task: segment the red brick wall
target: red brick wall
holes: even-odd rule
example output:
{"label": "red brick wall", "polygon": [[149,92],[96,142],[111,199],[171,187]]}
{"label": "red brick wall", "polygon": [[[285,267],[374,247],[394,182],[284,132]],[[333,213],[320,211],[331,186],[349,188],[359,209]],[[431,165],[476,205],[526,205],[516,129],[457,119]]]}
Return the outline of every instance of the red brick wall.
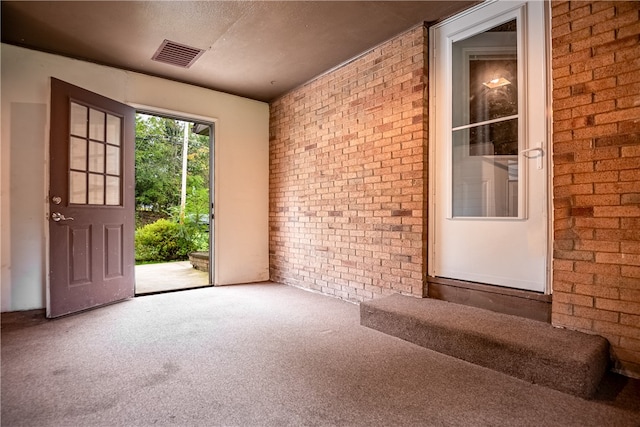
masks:
{"label": "red brick wall", "polygon": [[596,333],[610,340],[616,368],[633,376],[640,376],[640,2],[552,2],[553,135],[554,257],[552,321],[556,325]]}
{"label": "red brick wall", "polygon": [[270,109],[270,274],[273,281],[316,290],[348,300],[359,301],[397,292],[422,296],[423,288],[425,215],[423,195],[425,186],[425,134],[426,28],[419,26],[378,47],[346,65],[288,94],[272,103]]}
{"label": "red brick wall", "polygon": [[[422,279],[426,266],[426,204],[424,199],[426,178],[426,30],[421,27],[409,31],[352,62],[284,96],[271,105],[270,154],[270,267],[272,280],[359,301],[394,292],[422,295]],[[563,2],[552,3],[553,147],[553,324],[602,335],[610,341],[616,369],[632,376],[640,376],[640,2]]]}

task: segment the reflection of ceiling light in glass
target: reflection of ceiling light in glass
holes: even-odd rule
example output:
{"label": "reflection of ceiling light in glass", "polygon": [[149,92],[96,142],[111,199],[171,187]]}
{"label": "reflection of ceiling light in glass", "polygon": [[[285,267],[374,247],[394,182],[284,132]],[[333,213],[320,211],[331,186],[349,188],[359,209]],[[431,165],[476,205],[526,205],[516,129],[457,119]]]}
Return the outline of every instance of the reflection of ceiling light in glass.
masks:
{"label": "reflection of ceiling light in glass", "polygon": [[500,78],[495,78],[487,82],[485,82],[482,84],[490,89],[492,89],[504,86],[511,84],[512,83],[503,77],[498,77]]}

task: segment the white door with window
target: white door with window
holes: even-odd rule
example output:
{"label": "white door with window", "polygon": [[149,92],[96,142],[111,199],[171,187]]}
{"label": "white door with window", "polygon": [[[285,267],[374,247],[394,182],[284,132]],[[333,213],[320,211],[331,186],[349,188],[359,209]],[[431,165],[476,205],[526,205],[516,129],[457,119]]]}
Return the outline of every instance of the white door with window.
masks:
{"label": "white door with window", "polygon": [[547,234],[547,92],[545,40],[545,3],[540,1],[522,2],[500,2],[481,5],[432,28],[431,33],[432,66],[430,79],[431,109],[430,133],[431,159],[431,252],[430,275],[540,292],[546,292],[548,239]]}

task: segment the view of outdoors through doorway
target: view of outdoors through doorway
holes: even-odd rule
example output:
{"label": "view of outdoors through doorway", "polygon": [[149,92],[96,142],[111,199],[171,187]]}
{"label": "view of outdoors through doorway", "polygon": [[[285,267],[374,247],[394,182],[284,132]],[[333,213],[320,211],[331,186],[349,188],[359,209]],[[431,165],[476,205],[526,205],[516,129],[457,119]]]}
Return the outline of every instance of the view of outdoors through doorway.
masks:
{"label": "view of outdoors through doorway", "polygon": [[137,113],[136,118],[136,136],[135,161],[136,165],[135,212],[136,229],[135,234],[135,291],[137,295],[208,286],[212,283],[209,265],[213,234],[211,186],[212,159],[210,155],[213,125],[142,113]]}

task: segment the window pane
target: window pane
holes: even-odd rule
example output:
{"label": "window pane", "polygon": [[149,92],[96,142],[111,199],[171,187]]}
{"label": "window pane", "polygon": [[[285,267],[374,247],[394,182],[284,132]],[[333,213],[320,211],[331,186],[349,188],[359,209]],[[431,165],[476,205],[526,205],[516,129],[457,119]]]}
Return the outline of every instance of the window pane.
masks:
{"label": "window pane", "polygon": [[478,155],[518,155],[518,119],[512,119],[507,121],[478,126],[470,128],[468,133],[469,139],[469,155],[473,156]]}
{"label": "window pane", "polygon": [[79,138],[71,137],[70,142],[70,168],[80,170],[86,170],[87,166],[87,140]]}
{"label": "window pane", "polygon": [[93,142],[89,142],[89,171],[96,172],[104,172],[105,149],[105,145],[101,143]]}
{"label": "window pane", "polygon": [[86,137],[87,133],[87,107],[71,102],[70,121],[70,133],[77,136]]}
{"label": "window pane", "polygon": [[120,145],[121,127],[120,128],[121,122],[121,118],[107,114],[107,142],[114,145]]}
{"label": "window pane", "polygon": [[90,109],[89,135],[90,138],[100,141],[105,141],[105,113],[94,109]]}
{"label": "window pane", "polygon": [[475,59],[469,61],[469,86],[470,90],[469,103],[469,116],[468,123],[476,123],[508,116],[516,115],[518,111],[517,70],[517,60],[514,56],[512,59]]}
{"label": "window pane", "polygon": [[107,158],[106,173],[113,175],[120,175],[120,149],[117,147],[107,146]]}
{"label": "window pane", "polygon": [[104,205],[104,176],[95,174],[89,174],[89,182],[88,203],[94,205]]}
{"label": "window pane", "polygon": [[452,136],[453,170],[453,217],[518,217],[518,174],[517,135],[517,119],[507,121],[454,131]]}
{"label": "window pane", "polygon": [[510,116],[518,114],[518,93],[517,20],[513,20],[468,38],[452,43],[452,96],[453,104],[452,115],[453,119],[452,128]]}
{"label": "window pane", "polygon": [[80,172],[75,172],[71,171],[69,177],[70,179],[69,200],[71,204],[86,204],[86,173]]}
{"label": "window pane", "polygon": [[116,177],[106,176],[106,205],[120,205],[120,179]]}

